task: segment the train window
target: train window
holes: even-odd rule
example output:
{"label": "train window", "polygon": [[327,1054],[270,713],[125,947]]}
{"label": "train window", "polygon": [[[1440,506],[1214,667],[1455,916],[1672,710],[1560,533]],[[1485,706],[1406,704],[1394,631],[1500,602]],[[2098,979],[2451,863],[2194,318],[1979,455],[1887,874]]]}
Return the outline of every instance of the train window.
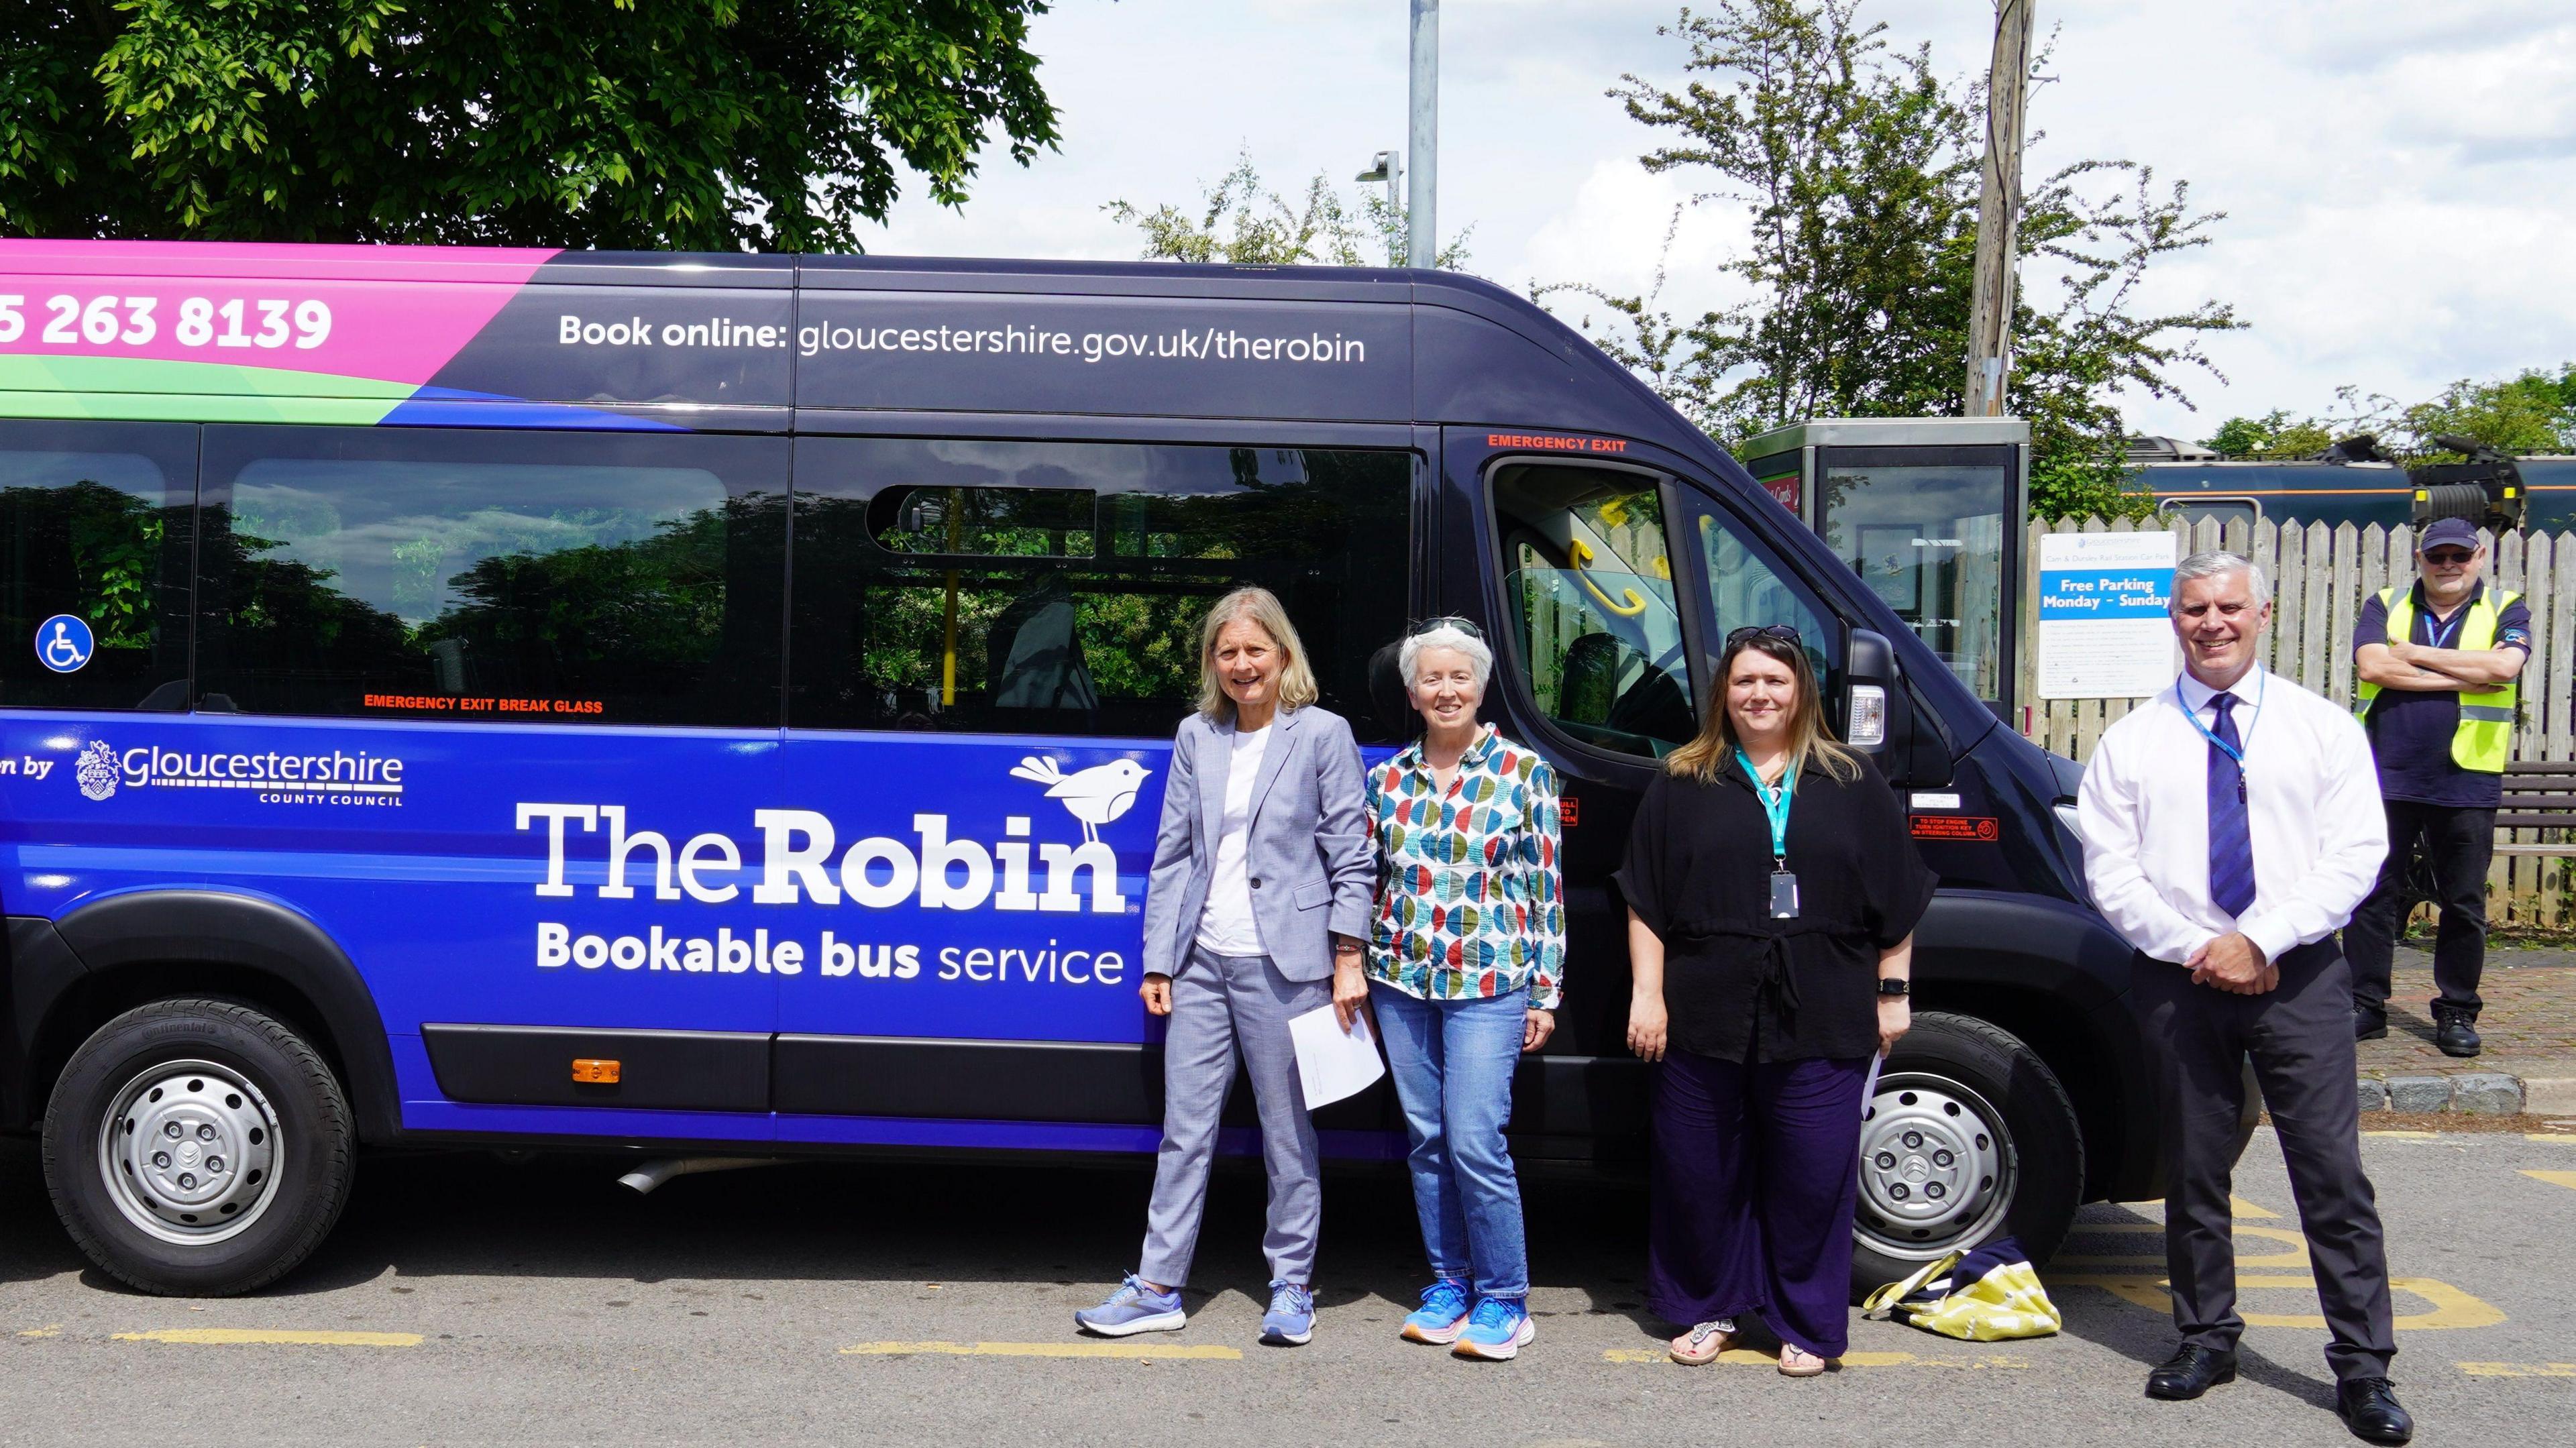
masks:
{"label": "train window", "polygon": [[1363,742],[1384,742],[1385,726],[1369,706],[1366,667],[1372,651],[1400,634],[1406,614],[1413,459],[1406,453],[1290,448],[805,437],[797,443],[790,721],[801,728],[880,728],[1129,737],[1166,737],[1198,699],[1198,632],[1206,606],[1237,585],[1258,584],[1279,595],[1306,646],[1326,706],[1347,718]]}
{"label": "train window", "polygon": [[176,710],[186,708],[187,570],[197,428],[186,424],[0,421],[0,637],[13,642],[0,653],[0,704],[51,708]]}
{"label": "train window", "polygon": [[2249,497],[2212,496],[2208,497],[2170,498],[2158,503],[2159,520],[2178,527],[2190,528],[2205,520],[2214,520],[2222,526],[2242,522],[2248,530],[2262,519],[2262,507],[2259,500]]}
{"label": "train window", "polygon": [[201,709],[510,723],[648,723],[774,727],[779,720],[779,639],[784,573],[786,440],[753,437],[389,429],[216,427],[207,432],[200,577],[199,693]]}
{"label": "train window", "polygon": [[1657,478],[1619,469],[1546,464],[1511,464],[1494,471],[1491,483],[1505,600],[1515,632],[1518,660],[1537,708],[1573,739],[1616,752],[1657,758],[1694,736],[1696,716]]}

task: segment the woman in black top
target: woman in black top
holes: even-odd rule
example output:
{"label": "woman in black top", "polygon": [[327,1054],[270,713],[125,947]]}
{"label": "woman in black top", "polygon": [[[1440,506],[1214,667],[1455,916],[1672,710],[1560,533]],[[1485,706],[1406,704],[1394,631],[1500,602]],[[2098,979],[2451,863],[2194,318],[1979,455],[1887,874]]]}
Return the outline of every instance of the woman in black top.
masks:
{"label": "woman in black top", "polygon": [[1648,1302],[1669,1321],[1692,1326],[1670,1344],[1677,1362],[1708,1363],[1733,1341],[1738,1315],[1760,1312],[1781,1339],[1780,1372],[1812,1377],[1846,1349],[1856,1163],[1867,1065],[1907,1031],[1911,933],[1935,885],[1913,845],[1895,795],[1867,760],[1836,742],[1822,720],[1817,684],[1794,629],[1736,629],[1719,664],[1722,691],[1696,740],[1671,755],[1641,804],[1618,880],[1628,904],[1633,991],[1628,1042],[1643,1059],[1664,1061],[1656,1089]]}

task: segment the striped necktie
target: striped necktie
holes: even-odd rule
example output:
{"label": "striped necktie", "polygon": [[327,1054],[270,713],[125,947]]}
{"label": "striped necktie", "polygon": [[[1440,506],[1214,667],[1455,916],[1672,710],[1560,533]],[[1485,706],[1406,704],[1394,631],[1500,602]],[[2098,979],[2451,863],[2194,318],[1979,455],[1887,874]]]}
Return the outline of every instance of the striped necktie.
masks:
{"label": "striped necktie", "polygon": [[2238,759],[2228,750],[2243,751],[2240,736],[2231,711],[2239,701],[2231,693],[2221,692],[2211,700],[2217,717],[2208,752],[2207,785],[2209,872],[2208,876],[2210,899],[2231,917],[2241,917],[2254,903],[2256,887],[2244,777]]}

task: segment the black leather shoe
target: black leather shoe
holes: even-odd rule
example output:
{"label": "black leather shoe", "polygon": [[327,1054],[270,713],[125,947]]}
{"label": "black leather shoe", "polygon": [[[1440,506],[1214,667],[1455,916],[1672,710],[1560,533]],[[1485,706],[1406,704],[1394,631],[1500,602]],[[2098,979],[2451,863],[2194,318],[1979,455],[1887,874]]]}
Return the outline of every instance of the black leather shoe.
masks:
{"label": "black leather shoe", "polygon": [[2437,1016],[2435,1042],[2442,1054],[2456,1058],[2474,1058],[2482,1053],[2482,1038],[2475,1029],[2472,1017],[2461,1011],[2438,1011]]}
{"label": "black leather shoe", "polygon": [[2354,1028],[2356,1041],[2383,1039],[2387,1034],[2387,1021],[2384,1009],[2357,1004],[2354,1011]]}
{"label": "black leather shoe", "polygon": [[2172,1401],[2196,1399],[2212,1387],[2233,1381],[2237,1375],[2237,1353],[2186,1343],[2170,1359],[2150,1372],[2145,1391],[2148,1398]]}
{"label": "black leather shoe", "polygon": [[2365,1378],[2338,1383],[2336,1410],[2354,1436],[2372,1444],[2403,1445],[2410,1442],[2414,1426],[2411,1416],[2399,1405],[2389,1378]]}

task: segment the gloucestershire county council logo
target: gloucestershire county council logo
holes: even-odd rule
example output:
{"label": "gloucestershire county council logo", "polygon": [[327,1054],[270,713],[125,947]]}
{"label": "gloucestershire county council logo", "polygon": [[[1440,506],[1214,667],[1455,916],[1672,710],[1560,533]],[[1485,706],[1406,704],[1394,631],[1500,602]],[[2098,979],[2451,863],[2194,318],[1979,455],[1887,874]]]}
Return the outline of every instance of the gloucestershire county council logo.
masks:
{"label": "gloucestershire county council logo", "polygon": [[1119,819],[1133,807],[1140,788],[1151,772],[1132,760],[1122,759],[1066,775],[1050,757],[1028,756],[1008,772],[1011,776],[1049,786],[1046,796],[1059,800],[1081,826],[1086,844],[1098,843],[1098,828]]}
{"label": "gloucestershire county council logo", "polygon": [[118,786],[119,770],[115,754],[110,744],[103,740],[92,740],[76,758],[76,779],[83,796],[94,801],[105,800],[114,794]]}

